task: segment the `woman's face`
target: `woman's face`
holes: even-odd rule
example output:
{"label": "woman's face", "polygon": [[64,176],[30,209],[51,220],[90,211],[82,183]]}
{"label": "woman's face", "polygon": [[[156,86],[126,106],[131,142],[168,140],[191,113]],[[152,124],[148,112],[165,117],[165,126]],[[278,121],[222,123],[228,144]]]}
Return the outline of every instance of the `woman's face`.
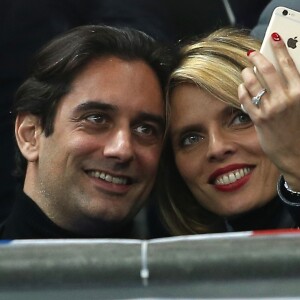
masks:
{"label": "woman's face", "polygon": [[279,174],[276,168],[261,149],[253,123],[248,116],[240,110],[225,104],[206,92],[191,84],[182,84],[175,88],[171,96],[171,134],[176,163],[180,173],[199,203],[207,209],[221,216],[233,216],[263,206],[276,195],[276,184]]}

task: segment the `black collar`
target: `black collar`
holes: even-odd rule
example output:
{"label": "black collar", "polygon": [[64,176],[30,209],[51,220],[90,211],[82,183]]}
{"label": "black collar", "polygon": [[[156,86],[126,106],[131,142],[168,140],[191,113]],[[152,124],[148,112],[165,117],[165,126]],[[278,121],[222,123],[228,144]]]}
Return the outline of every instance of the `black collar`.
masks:
{"label": "black collar", "polygon": [[227,230],[231,232],[234,231],[263,230],[268,229],[295,228],[296,224],[288,211],[280,201],[279,197],[277,197],[262,207],[246,213],[233,217],[225,219],[225,223]]}
{"label": "black collar", "polygon": [[101,235],[101,231],[97,237],[80,235],[61,228],[51,221],[43,212],[32,199],[27,196],[23,191],[18,196],[11,213],[4,223],[0,227],[0,239],[47,239],[51,238],[55,239],[66,238],[129,238],[131,235],[133,227],[133,222],[125,226],[122,226],[122,230],[113,235],[107,236]]}

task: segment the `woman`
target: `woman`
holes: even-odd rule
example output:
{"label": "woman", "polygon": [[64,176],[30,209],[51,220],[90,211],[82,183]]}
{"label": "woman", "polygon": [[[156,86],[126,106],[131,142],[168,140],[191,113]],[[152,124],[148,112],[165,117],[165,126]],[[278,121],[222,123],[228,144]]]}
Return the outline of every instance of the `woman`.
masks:
{"label": "woman", "polygon": [[[297,205],[300,205],[300,194],[293,191],[300,191],[300,138],[296,131],[300,126],[300,76],[288,55],[285,47],[279,36],[273,36],[274,51],[281,62],[282,71],[288,84],[280,76],[269,62],[259,53],[260,43],[246,33],[236,29],[220,29],[202,40],[194,41],[182,47],[178,66],[171,75],[168,93],[170,109],[170,121],[169,144],[165,150],[164,182],[166,193],[161,200],[161,209],[164,221],[172,234],[185,234],[281,228],[294,228],[298,226],[297,218],[292,217],[287,206],[297,214]],[[255,68],[260,73],[261,83],[254,72]],[[290,191],[283,184],[287,181]]]}

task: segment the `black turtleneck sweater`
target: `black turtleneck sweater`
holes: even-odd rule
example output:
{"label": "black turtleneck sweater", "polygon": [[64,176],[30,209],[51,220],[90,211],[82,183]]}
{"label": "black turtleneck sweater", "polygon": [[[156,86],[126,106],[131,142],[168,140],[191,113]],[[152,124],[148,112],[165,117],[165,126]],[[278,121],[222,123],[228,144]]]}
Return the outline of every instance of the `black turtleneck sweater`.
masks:
{"label": "black turtleneck sweater", "polygon": [[[235,217],[232,217],[225,220],[225,231],[231,232],[240,231],[276,229],[295,228],[299,228],[300,224],[300,196],[291,195],[285,188],[282,176],[278,182],[278,196],[266,205],[260,208]],[[59,227],[50,220],[32,200],[22,192],[15,204],[11,214],[5,222],[0,227],[0,239],[47,239],[51,238],[55,239],[60,238],[91,238],[88,236],[83,236],[65,230]],[[114,235],[108,236],[103,236],[100,231],[98,238],[135,238],[133,234],[133,222],[126,226],[122,226],[122,230]]]}
{"label": "black turtleneck sweater", "polygon": [[300,224],[300,194],[296,195],[289,192],[284,186],[284,180],[282,175],[278,181],[277,188],[278,196],[273,199],[273,200],[263,207],[260,208],[235,217],[230,218],[225,220],[225,224],[227,231],[243,231],[254,230],[277,229],[295,228],[299,228]]}
{"label": "black turtleneck sweater", "polygon": [[62,229],[50,220],[42,211],[31,198],[29,198],[26,194],[22,192],[15,204],[11,213],[4,223],[1,224],[0,229],[0,239],[10,240],[15,239],[49,239],[72,238],[131,238],[133,230],[133,222],[126,226],[122,226],[122,230],[114,235],[108,236],[103,236],[100,231],[98,237],[93,237],[81,235]]}
{"label": "black turtleneck sweater", "polygon": [[262,207],[246,213],[233,217],[226,219],[225,223],[227,231],[232,232],[238,231],[259,230],[278,229],[293,228],[298,227],[295,221],[292,217],[288,209],[281,202],[279,197],[276,197],[266,205]]}

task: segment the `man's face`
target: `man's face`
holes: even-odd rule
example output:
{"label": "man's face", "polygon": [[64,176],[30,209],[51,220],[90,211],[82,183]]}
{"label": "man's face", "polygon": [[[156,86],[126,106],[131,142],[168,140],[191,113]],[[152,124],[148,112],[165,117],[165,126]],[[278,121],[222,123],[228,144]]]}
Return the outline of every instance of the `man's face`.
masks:
{"label": "man's face", "polygon": [[164,106],[162,92],[156,75],[148,65],[141,61],[127,61],[114,57],[106,57],[91,62],[74,81],[70,93],[61,99],[54,122],[54,133],[48,137],[41,134],[39,144],[39,154],[36,171],[38,181],[34,191],[27,192],[50,217],[55,223],[68,230],[84,231],[84,228],[93,228],[94,224],[119,222],[133,217],[140,208],[151,191],[155,178],[163,141],[164,125]]}

